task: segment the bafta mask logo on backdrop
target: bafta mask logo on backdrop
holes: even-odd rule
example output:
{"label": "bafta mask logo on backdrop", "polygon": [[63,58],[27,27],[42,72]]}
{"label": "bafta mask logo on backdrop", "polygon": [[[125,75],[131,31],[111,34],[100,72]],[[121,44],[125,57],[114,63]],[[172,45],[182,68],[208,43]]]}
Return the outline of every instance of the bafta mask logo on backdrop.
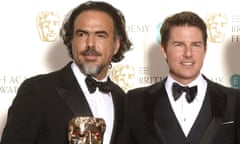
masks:
{"label": "bafta mask logo on backdrop", "polygon": [[55,12],[47,11],[43,11],[39,13],[38,12],[37,19],[37,27],[39,34],[41,40],[43,41],[52,42],[57,40],[59,32],[60,20],[60,16]]}
{"label": "bafta mask logo on backdrop", "polygon": [[209,40],[210,42],[219,43],[223,42],[225,38],[227,22],[227,16],[223,14],[219,13],[211,13],[209,14],[208,14],[206,18],[208,31]]}
{"label": "bafta mask logo on backdrop", "polygon": [[230,81],[231,87],[235,88],[240,89],[240,75],[239,74],[235,74],[231,76]]}
{"label": "bafta mask logo on backdrop", "polygon": [[126,91],[127,91],[132,88],[133,88],[134,85],[135,71],[134,67],[129,65],[117,65],[113,67],[111,71],[111,77],[113,80],[115,82],[122,88]]}

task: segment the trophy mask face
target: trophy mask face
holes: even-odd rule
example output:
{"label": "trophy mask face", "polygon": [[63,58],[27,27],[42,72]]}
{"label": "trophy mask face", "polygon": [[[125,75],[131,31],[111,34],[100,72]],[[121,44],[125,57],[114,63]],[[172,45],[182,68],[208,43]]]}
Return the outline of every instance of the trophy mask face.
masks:
{"label": "trophy mask face", "polygon": [[69,138],[69,143],[72,144],[102,144],[103,142],[103,137],[106,127],[105,121],[104,120],[100,118],[88,117],[74,117],[69,123],[69,130],[68,134]]}

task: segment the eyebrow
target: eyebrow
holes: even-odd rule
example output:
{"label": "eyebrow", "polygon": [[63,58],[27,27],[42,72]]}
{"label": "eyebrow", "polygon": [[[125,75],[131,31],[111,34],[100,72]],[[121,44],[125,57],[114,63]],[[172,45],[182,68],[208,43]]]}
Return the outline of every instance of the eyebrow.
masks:
{"label": "eyebrow", "polygon": [[[80,33],[86,33],[84,34],[90,33],[88,31],[80,29],[77,29],[75,32],[75,34]],[[96,34],[103,34],[108,35],[108,33],[107,32],[103,30],[101,30],[93,32]]]}
{"label": "eyebrow", "polygon": [[[179,43],[184,43],[184,41],[173,41],[172,44]],[[190,43],[196,43],[203,44],[203,41],[194,41],[192,42]]]}

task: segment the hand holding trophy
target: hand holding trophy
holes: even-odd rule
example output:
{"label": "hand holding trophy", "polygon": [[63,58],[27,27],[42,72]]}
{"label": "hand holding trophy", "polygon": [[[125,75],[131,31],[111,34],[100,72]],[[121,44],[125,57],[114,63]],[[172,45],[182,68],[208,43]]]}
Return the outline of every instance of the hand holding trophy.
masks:
{"label": "hand holding trophy", "polygon": [[105,121],[101,118],[89,117],[85,117],[77,116],[70,120],[68,128],[68,138],[69,144],[103,144],[103,137],[106,127]]}

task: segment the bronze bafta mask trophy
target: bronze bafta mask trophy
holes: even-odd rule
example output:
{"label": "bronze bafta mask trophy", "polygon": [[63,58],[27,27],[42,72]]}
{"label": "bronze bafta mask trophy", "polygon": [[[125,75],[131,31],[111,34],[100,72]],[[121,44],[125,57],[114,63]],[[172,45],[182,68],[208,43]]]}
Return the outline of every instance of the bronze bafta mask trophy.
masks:
{"label": "bronze bafta mask trophy", "polygon": [[69,127],[68,136],[69,144],[103,144],[103,137],[106,127],[105,121],[104,120],[100,118],[90,117],[85,117],[77,116],[79,117],[74,117],[74,118],[70,120],[68,129]]}

